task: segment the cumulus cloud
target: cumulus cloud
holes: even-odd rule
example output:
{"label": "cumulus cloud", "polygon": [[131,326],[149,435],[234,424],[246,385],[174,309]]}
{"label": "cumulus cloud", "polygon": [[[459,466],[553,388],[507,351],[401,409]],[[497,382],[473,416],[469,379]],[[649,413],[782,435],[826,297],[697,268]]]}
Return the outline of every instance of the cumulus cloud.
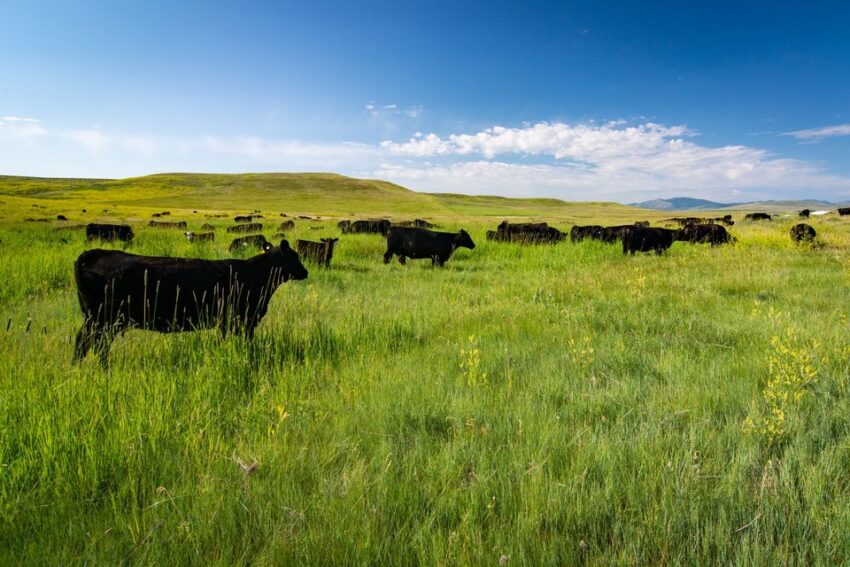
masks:
{"label": "cumulus cloud", "polygon": [[799,130],[783,133],[786,136],[791,136],[800,140],[807,140],[811,141],[826,138],[840,136],[850,136],[850,123],[841,124],[823,127]]}
{"label": "cumulus cloud", "polygon": [[[441,190],[506,194],[546,195],[567,198],[592,198],[596,195],[631,200],[637,195],[680,194],[727,197],[736,191],[762,195],[770,192],[831,191],[850,190],[850,179],[827,173],[807,162],[773,156],[765,150],[739,145],[731,145],[713,148],[700,145],[691,140],[697,135],[685,126],[667,126],[650,122],[635,126],[616,121],[597,125],[542,122],[517,128],[493,127],[471,134],[453,134],[445,137],[418,133],[405,142],[383,141],[380,146],[392,155],[408,158],[403,166],[386,162],[378,173],[395,180],[433,191]],[[437,159],[439,163],[422,162],[423,159]],[[469,156],[479,159],[464,161]]]}

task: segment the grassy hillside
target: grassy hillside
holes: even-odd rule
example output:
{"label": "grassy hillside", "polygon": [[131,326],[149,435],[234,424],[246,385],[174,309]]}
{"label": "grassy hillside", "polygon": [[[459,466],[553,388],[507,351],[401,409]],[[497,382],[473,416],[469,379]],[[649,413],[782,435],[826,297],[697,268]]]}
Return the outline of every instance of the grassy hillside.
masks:
{"label": "grassy hillside", "polygon": [[79,217],[83,207],[90,214],[102,214],[104,208],[114,216],[146,215],[155,210],[244,211],[259,209],[265,212],[350,217],[356,216],[425,217],[440,219],[475,216],[549,217],[555,219],[581,218],[591,214],[609,217],[633,217],[652,213],[612,203],[567,203],[553,199],[518,199],[418,193],[385,181],[356,179],[334,174],[299,173],[295,174],[164,174],[117,180],[33,178],[25,177],[0,177],[0,200],[5,201],[2,219],[13,220],[22,214],[26,216],[64,213]]}

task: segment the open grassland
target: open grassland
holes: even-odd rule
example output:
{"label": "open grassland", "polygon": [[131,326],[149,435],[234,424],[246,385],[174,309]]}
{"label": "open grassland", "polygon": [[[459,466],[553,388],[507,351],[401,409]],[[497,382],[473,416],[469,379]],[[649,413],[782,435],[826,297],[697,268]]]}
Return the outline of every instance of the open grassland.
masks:
{"label": "open grassland", "polygon": [[[384,242],[379,236],[342,235],[330,270],[310,267],[309,280],[284,285],[276,294],[254,341],[222,340],[214,330],[172,336],[132,330],[114,343],[108,373],[91,357],[78,367],[70,363],[73,337],[82,321],[73,284],[72,262],[87,246],[81,231],[53,230],[58,223],[23,223],[22,217],[59,212],[48,197],[9,197],[0,235],[0,564],[255,564],[496,565],[503,554],[511,565],[753,564],[830,565],[850,563],[850,425],[848,297],[850,222],[836,218],[811,220],[820,235],[817,247],[792,245],[788,236],[791,220],[735,225],[736,245],[716,248],[676,243],[666,256],[623,257],[618,246],[592,242],[531,247],[484,240],[497,199],[442,198],[442,206],[463,212],[439,214],[444,229],[468,228],[478,248],[458,251],[443,270],[424,262],[381,264]],[[218,242],[190,246],[179,233],[136,226],[133,253],[227,258],[226,219],[215,219]],[[612,205],[571,205],[540,220],[583,219],[612,223],[653,217],[651,213]],[[298,220],[290,239],[338,235],[334,222]],[[156,206],[197,231],[212,203],[195,214],[162,200]],[[133,203],[103,218],[148,217],[148,208]],[[266,209],[249,198],[233,212]],[[347,216],[344,203],[325,213]],[[293,210],[282,202],[266,213]]]}

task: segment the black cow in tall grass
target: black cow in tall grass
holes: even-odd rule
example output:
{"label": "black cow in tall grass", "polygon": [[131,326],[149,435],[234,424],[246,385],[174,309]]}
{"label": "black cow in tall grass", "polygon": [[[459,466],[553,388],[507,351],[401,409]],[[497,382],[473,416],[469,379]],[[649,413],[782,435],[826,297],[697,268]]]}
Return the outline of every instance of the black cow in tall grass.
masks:
{"label": "black cow in tall grass", "polygon": [[125,225],[92,223],[86,224],[86,237],[87,241],[98,240],[110,241],[119,240],[125,242],[130,242],[134,237],[134,233],[130,225]]}
{"label": "black cow in tall grass", "polygon": [[149,227],[167,229],[176,229],[185,230],[188,226],[186,221],[159,221],[151,220],[148,224]]}
{"label": "black cow in tall grass", "polygon": [[772,221],[772,216],[768,213],[759,212],[753,213],[746,214],[744,218],[751,221],[758,221],[763,220]]}
{"label": "black cow in tall grass", "polygon": [[79,302],[85,320],[76,337],[74,361],[79,361],[92,349],[98,354],[103,365],[107,366],[109,349],[115,336],[133,328],[164,332],[183,332],[218,327],[223,335],[242,334],[251,339],[256,327],[266,313],[271,296],[281,284],[290,280],[304,280],[308,275],[297,254],[284,239],[278,247],[268,245],[263,253],[248,259],[209,260],[184,258],[139,256],[117,251],[98,249],[89,250],[80,255],[74,265]]}
{"label": "black cow in tall grass", "polygon": [[462,247],[474,250],[475,245],[468,233],[463,229],[456,233],[439,232],[426,229],[399,227],[391,227],[387,235],[387,250],[383,257],[384,263],[388,264],[394,255],[398,256],[400,264],[404,265],[407,258],[416,259],[430,258],[433,265],[442,267],[456,249]]}
{"label": "black cow in tall grass", "polygon": [[790,230],[790,238],[796,243],[802,243],[806,242],[810,243],[814,241],[816,237],[816,232],[813,227],[805,223],[800,223],[793,226]]}
{"label": "black cow in tall grass", "polygon": [[556,243],[562,241],[566,235],[554,227],[550,227],[547,223],[510,223],[506,220],[499,224],[492,240],[507,242],[517,242],[523,244],[535,244]]}
{"label": "black cow in tall grass", "polygon": [[677,240],[697,244],[709,243],[712,247],[732,242],[732,238],[728,231],[722,226],[715,224],[689,224],[678,231]]}
{"label": "black cow in tall grass", "polygon": [[599,225],[588,225],[584,226],[576,225],[570,229],[570,240],[574,243],[580,242],[586,239],[599,239],[603,227]]}
{"label": "black cow in tall grass", "polygon": [[623,254],[635,254],[635,252],[655,252],[660,255],[670,248],[673,243],[677,238],[679,231],[664,228],[654,227],[633,227],[624,233],[623,240]]}
{"label": "black cow in tall grass", "polygon": [[373,220],[358,220],[349,222],[348,225],[341,225],[340,227],[344,233],[355,233],[376,234],[387,235],[392,223],[386,219],[375,219]]}
{"label": "black cow in tall grass", "polygon": [[850,215],[850,208],[838,208],[837,211],[840,217],[841,216],[845,216]]}
{"label": "black cow in tall grass", "polygon": [[325,268],[329,268],[333,255],[335,244],[340,239],[336,238],[321,238],[319,242],[303,240],[297,240],[296,247],[299,254],[302,258],[307,259]]}

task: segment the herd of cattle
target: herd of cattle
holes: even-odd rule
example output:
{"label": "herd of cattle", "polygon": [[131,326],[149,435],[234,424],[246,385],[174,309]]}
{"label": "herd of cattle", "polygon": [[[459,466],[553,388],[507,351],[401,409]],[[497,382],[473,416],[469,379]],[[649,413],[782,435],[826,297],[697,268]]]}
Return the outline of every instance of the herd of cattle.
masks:
{"label": "herd of cattle", "polygon": [[[133,255],[122,251],[98,249],[88,250],[79,256],[74,265],[79,303],[86,320],[76,336],[74,361],[81,360],[91,349],[100,355],[102,364],[107,365],[109,348],[115,336],[131,327],[168,333],[218,327],[223,335],[238,334],[250,337],[266,312],[273,293],[283,282],[307,279],[308,273],[301,259],[329,268],[337,238],[323,238],[318,241],[297,240],[295,249],[291,248],[283,233],[296,227],[291,219],[278,225],[279,244],[275,246],[261,234],[246,234],[232,240],[230,251],[256,247],[261,253],[245,259],[211,260]],[[487,232],[487,240],[528,244],[548,244],[560,242],[568,236],[572,242],[595,240],[608,243],[622,242],[622,253],[655,252],[662,255],[676,241],[722,245],[735,240],[724,227],[735,224],[730,215],[711,219],[691,217],[667,219],[669,223],[680,225],[675,229],[649,226],[648,222],[604,227],[599,225],[573,226],[568,234],[544,223],[501,223],[496,230]],[[401,223],[376,219],[338,222],[338,226],[344,234],[378,234],[386,237],[387,249],[382,259],[387,264],[395,255],[402,265],[408,259],[431,259],[434,266],[443,266],[457,248],[475,249],[475,243],[464,229],[456,233],[433,231],[434,225],[422,219]],[[130,225],[89,223],[86,227],[87,240],[116,240],[128,242],[135,237]],[[253,221],[263,216],[253,214],[235,217],[237,224],[228,228],[226,233],[241,234],[261,231],[264,225]],[[810,225],[800,223],[791,228],[791,238],[797,242],[815,239],[816,233]],[[205,224],[202,228],[208,232],[184,232],[190,242],[214,241],[215,234],[213,225]],[[149,227],[186,230],[186,222],[150,221]],[[746,215],[747,220],[772,220],[766,212]],[[808,216],[809,211],[801,211],[800,216]],[[167,211],[153,216],[168,216]]]}

